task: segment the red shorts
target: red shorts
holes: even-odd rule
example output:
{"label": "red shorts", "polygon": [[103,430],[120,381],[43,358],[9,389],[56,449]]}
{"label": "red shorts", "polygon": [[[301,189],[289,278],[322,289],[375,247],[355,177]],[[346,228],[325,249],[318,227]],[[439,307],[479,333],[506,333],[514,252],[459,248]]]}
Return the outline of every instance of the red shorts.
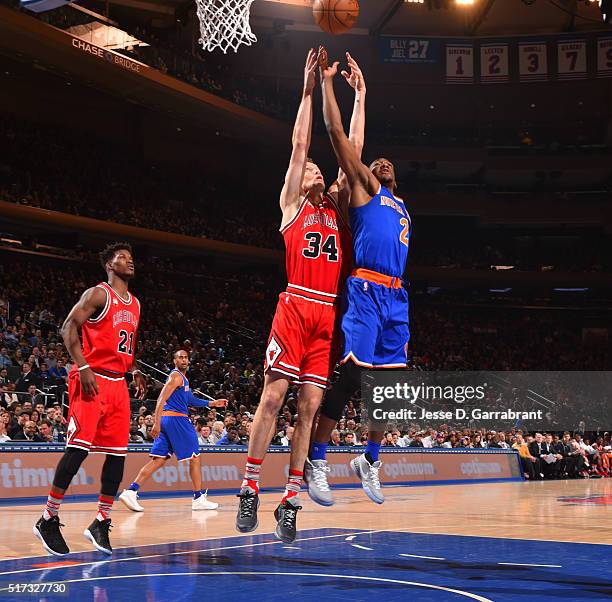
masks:
{"label": "red shorts", "polygon": [[280,295],[273,321],[264,363],[265,372],[269,370],[287,377],[296,384],[311,384],[326,389],[339,355],[339,347],[336,335],[337,318],[339,313],[336,305],[325,304],[300,298],[284,292]]}
{"label": "red shorts", "polygon": [[72,370],[69,375],[69,413],[67,435],[67,447],[73,447],[85,450],[92,453],[103,453],[120,456],[126,456],[131,421],[130,400],[125,378],[113,379],[96,374],[99,393],[93,397],[85,395],[82,390],[78,370]]}

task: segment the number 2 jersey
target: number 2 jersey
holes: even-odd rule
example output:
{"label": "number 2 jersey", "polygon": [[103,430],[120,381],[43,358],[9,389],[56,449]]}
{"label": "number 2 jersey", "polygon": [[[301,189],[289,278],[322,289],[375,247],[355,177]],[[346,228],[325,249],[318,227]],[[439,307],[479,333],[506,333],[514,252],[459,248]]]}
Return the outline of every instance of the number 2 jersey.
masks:
{"label": "number 2 jersey", "polygon": [[96,286],[106,292],[106,302],[100,313],[87,320],[82,327],[83,354],[87,362],[94,372],[99,372],[122,376],[130,369],[133,363],[137,332],[140,318],[140,304],[137,298],[128,292],[125,300],[107,283],[103,282]]}
{"label": "number 2 jersey", "polygon": [[270,370],[297,384],[309,384],[325,389],[340,352],[337,333],[338,306],[339,296],[351,267],[352,257],[350,229],[333,198],[326,194],[321,204],[316,206],[304,198],[295,217],[281,231],[286,245],[286,266],[288,281],[287,289],[280,295],[274,318],[266,352],[265,371]]}

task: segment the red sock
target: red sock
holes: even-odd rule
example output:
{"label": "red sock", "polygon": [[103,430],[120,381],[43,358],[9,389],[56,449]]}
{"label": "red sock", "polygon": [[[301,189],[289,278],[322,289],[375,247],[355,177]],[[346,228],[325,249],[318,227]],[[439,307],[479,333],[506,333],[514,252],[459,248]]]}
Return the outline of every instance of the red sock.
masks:
{"label": "red sock", "polygon": [[98,512],[96,518],[100,521],[107,520],[105,519],[110,518],[111,509],[114,502],[114,497],[106,496],[101,494],[99,497],[98,508]]}
{"label": "red sock", "polygon": [[242,483],[243,488],[248,486],[254,490],[257,495],[259,492],[259,482],[261,466],[263,459],[255,458],[248,456],[245,470],[244,479]]}
{"label": "red sock", "polygon": [[47,504],[43,513],[43,519],[48,520],[58,515],[59,509],[62,502],[64,498],[64,494],[56,493],[49,491],[48,497]]}
{"label": "red sock", "polygon": [[290,469],[289,474],[288,483],[287,483],[283,497],[281,501],[281,504],[287,500],[294,497],[298,496],[301,489],[301,485],[303,476],[303,471],[298,470],[294,469]]}

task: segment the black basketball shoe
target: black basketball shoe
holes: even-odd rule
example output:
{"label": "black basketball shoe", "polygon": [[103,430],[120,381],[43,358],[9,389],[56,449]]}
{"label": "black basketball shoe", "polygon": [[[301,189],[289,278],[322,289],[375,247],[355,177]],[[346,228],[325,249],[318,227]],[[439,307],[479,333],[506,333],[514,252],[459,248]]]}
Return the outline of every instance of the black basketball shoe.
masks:
{"label": "black basketball shoe", "polygon": [[65,526],[59,522],[59,518],[57,515],[48,520],[41,517],[33,528],[33,533],[42,543],[46,551],[55,556],[63,556],[69,554],[70,551],[61,533],[60,527]]}
{"label": "black basketball shoe", "polygon": [[236,521],[236,530],[242,533],[253,532],[258,526],[258,520],[257,513],[260,501],[257,493],[250,487],[245,485],[237,496],[240,501]]}
{"label": "black basketball shoe", "polygon": [[84,536],[92,543],[97,550],[108,555],[112,555],[112,549],[109,538],[109,532],[112,527],[111,523],[111,519],[107,519],[100,521],[96,518],[84,532]]}
{"label": "black basketball shoe", "polygon": [[293,498],[295,501],[288,499],[277,507],[274,513],[275,518],[277,521],[277,526],[275,532],[276,537],[280,540],[287,543],[292,543],[296,538],[296,524],[297,512],[303,507],[295,504],[299,503],[297,499]]}

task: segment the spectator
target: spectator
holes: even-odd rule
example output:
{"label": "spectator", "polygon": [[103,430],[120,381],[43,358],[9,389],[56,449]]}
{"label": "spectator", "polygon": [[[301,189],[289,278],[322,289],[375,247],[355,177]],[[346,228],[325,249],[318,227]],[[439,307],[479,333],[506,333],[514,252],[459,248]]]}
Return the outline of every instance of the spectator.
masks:
{"label": "spectator", "polygon": [[49,370],[50,377],[55,384],[67,383],[68,373],[65,367],[63,359],[58,359],[56,365]]}
{"label": "spectator", "polygon": [[29,399],[34,406],[40,404],[44,409],[46,398],[42,393],[39,393],[35,384],[30,384],[28,387],[27,392],[29,396]]}
{"label": "spectator", "polygon": [[14,364],[13,363],[8,354],[8,351],[6,347],[2,347],[0,350],[0,369],[5,369],[12,366]]}
{"label": "spectator", "polygon": [[0,415],[0,443],[3,443],[11,440],[7,433],[6,426],[6,422],[2,419],[2,415]]}
{"label": "spectator", "polygon": [[215,421],[212,426],[212,430],[209,439],[211,445],[217,445],[225,434],[224,422],[220,421]]}
{"label": "spectator", "polygon": [[130,429],[129,443],[137,444],[141,444],[144,443],[144,439],[137,425],[132,425]]}
{"label": "spectator", "polygon": [[530,480],[534,480],[536,476],[536,471],[535,467],[537,460],[530,452],[527,444],[524,440],[521,434],[516,434],[516,442],[511,446],[519,452],[521,464],[525,478]]}
{"label": "spectator", "polygon": [[414,437],[409,446],[410,447],[424,447],[423,440],[423,433],[421,432],[417,432]]}
{"label": "spectator", "polygon": [[284,436],[281,437],[281,445],[284,446],[289,447],[291,444],[292,437],[294,432],[294,427],[291,426],[287,426],[285,432]]}
{"label": "spectator", "polygon": [[22,428],[18,430],[12,438],[14,442],[15,441],[43,442],[43,440],[38,433],[37,430],[36,424],[30,420],[26,420],[23,424]]}
{"label": "spectator", "polygon": [[38,388],[40,388],[41,384],[39,379],[31,369],[30,363],[24,362],[22,366],[22,371],[20,376],[17,380],[15,384],[15,390],[18,392],[27,392],[29,385],[34,384]]}
{"label": "spectator", "polygon": [[42,420],[38,427],[39,436],[43,442],[53,442],[53,428],[51,423],[46,420]]}
{"label": "spectator", "polygon": [[12,421],[7,427],[8,434],[14,440],[18,433],[24,430],[26,422],[30,421],[30,415],[22,411],[19,415],[14,414]]}
{"label": "spectator", "polygon": [[342,444],[341,440],[340,431],[337,429],[333,429],[330,436],[330,441],[329,445],[332,446],[341,446]]}
{"label": "spectator", "polygon": [[344,441],[344,445],[348,446],[352,446],[356,445],[354,433],[349,431],[345,435]]}
{"label": "spectator", "polygon": [[544,479],[544,475],[543,456],[545,455],[543,443],[543,435],[540,433],[536,433],[535,438],[533,442],[529,443],[528,448],[531,455],[536,458],[535,469],[536,474],[536,478]]}
{"label": "spectator", "polygon": [[196,433],[197,431],[199,445],[209,445],[209,439],[211,432],[210,426],[207,426],[206,419],[200,416],[196,421]]}

